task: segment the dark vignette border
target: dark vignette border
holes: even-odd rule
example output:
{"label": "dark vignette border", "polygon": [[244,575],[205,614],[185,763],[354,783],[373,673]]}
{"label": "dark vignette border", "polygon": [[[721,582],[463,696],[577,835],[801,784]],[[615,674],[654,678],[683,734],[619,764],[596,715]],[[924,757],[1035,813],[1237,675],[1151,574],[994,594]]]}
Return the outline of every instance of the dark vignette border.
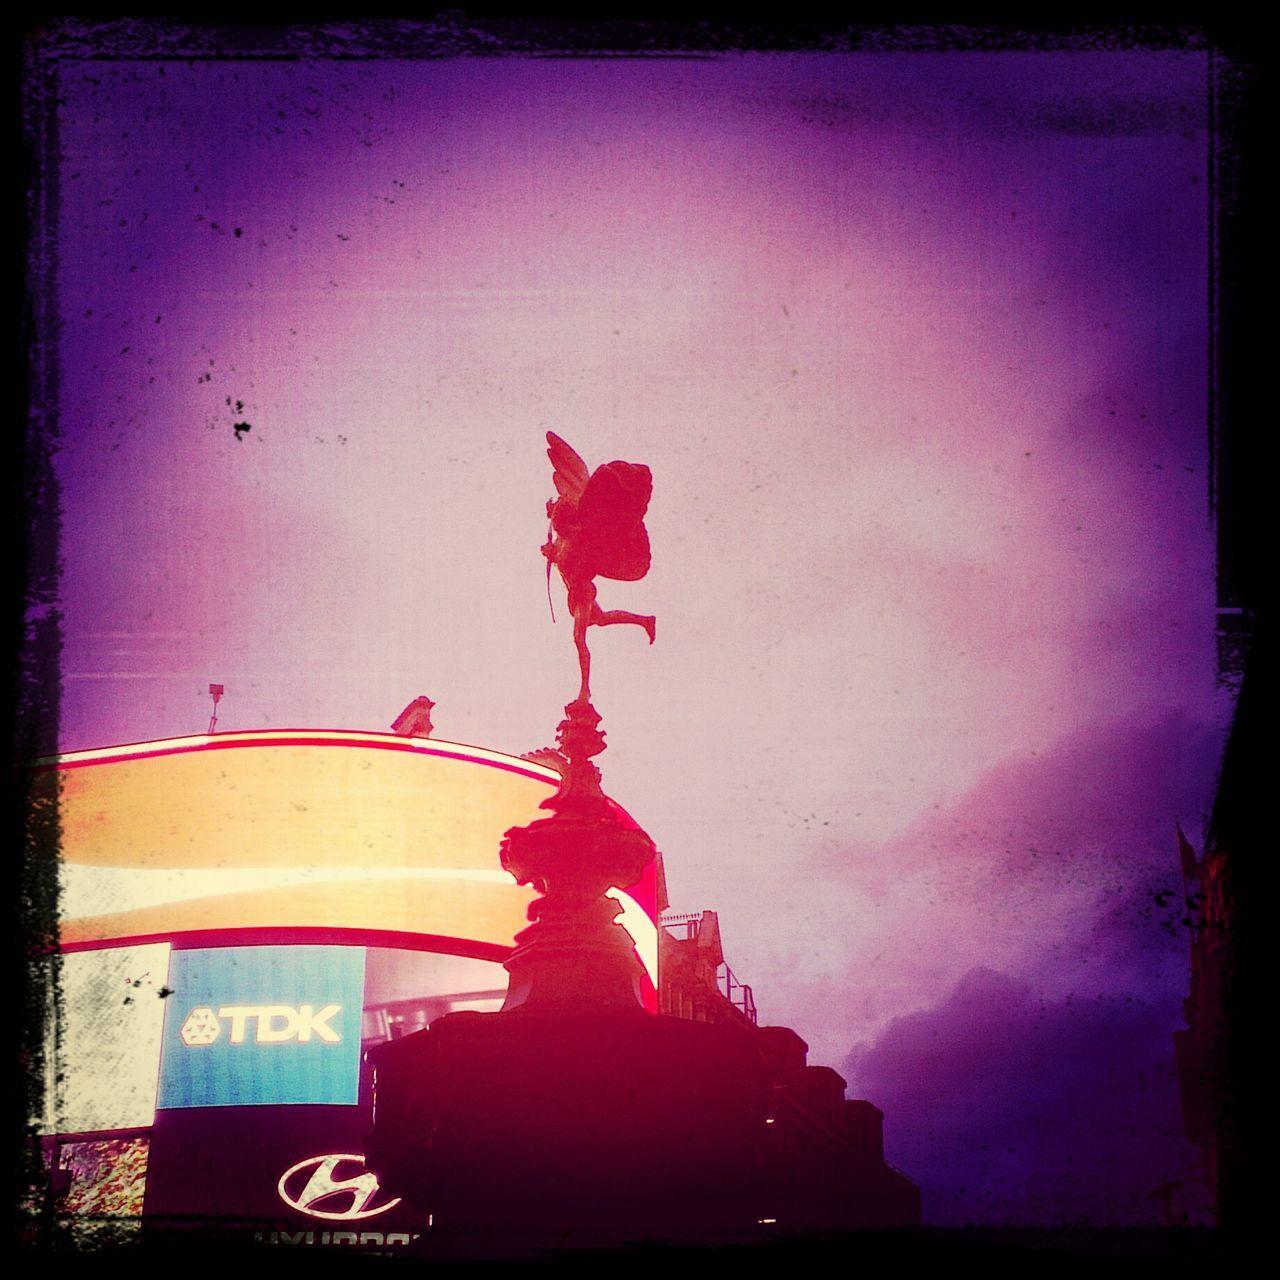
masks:
{"label": "dark vignette border", "polygon": [[[1257,271],[1263,239],[1260,176],[1269,137],[1263,127],[1265,50],[1259,25],[1201,13],[1130,20],[1073,9],[1069,18],[1044,25],[930,13],[877,15],[865,9],[859,22],[728,22],[645,16],[520,18],[483,9],[452,9],[423,20],[257,15],[252,23],[224,20],[29,18],[16,41],[21,124],[19,193],[25,261],[18,266],[19,324],[27,359],[20,428],[10,434],[10,542],[19,576],[7,619],[17,661],[1,705],[19,763],[57,749],[61,620],[57,605],[59,550],[58,496],[52,461],[59,439],[57,82],[60,63],[99,60],[352,60],[487,57],[710,59],[741,51],[861,52],[1203,50],[1210,54],[1210,360],[1208,513],[1217,527],[1219,672],[1221,680],[1240,691],[1210,824],[1208,842],[1230,852],[1235,979],[1225,994],[1230,1030],[1232,1181],[1223,1210],[1232,1240],[1257,1222],[1261,1202],[1255,1146],[1261,1109],[1254,1071],[1262,997],[1258,940],[1262,926],[1260,750],[1261,699],[1270,695],[1269,618],[1264,617],[1260,541],[1265,473],[1255,415],[1261,403],[1264,287]],[[57,812],[31,806],[22,769],[10,769],[14,847],[21,850],[10,932],[13,967],[23,973],[11,1133],[18,1154],[10,1193],[19,1243],[33,1249],[71,1250],[48,1205],[34,1218],[21,1207],[44,1171],[26,1119],[42,1096],[44,1031],[57,987]],[[1217,1255],[1224,1242],[1182,1232],[1176,1244],[1159,1231],[926,1229],[908,1238],[863,1233],[855,1240],[828,1237],[766,1246],[792,1262],[817,1261],[834,1246],[855,1250],[862,1260],[1035,1263],[1089,1257],[1157,1257],[1204,1263]],[[672,1253],[659,1247],[637,1253],[637,1260],[665,1261]]]}
{"label": "dark vignette border", "polygon": [[[28,774],[21,762],[33,758],[56,731],[59,715],[61,622],[57,606],[59,542],[58,497],[52,461],[57,439],[59,321],[56,312],[58,178],[55,135],[56,69],[28,39],[16,47],[14,84],[19,88],[21,129],[18,194],[25,260],[18,265],[19,333],[27,359],[25,382],[19,384],[18,419],[8,437],[8,502],[10,561],[16,580],[8,595],[7,634],[16,657],[14,680],[5,683],[3,698],[4,728],[10,732],[15,751],[6,774],[11,856],[16,863],[8,927],[10,971],[21,975],[10,1081],[9,1139],[18,1159],[6,1166],[8,1201],[18,1238],[31,1243],[32,1218],[22,1219],[28,1196],[45,1182],[41,1156],[28,1121],[45,1097],[45,1029],[58,1007],[56,806],[32,803]],[[36,1202],[35,1235],[42,1240],[50,1236],[52,1203]]]}

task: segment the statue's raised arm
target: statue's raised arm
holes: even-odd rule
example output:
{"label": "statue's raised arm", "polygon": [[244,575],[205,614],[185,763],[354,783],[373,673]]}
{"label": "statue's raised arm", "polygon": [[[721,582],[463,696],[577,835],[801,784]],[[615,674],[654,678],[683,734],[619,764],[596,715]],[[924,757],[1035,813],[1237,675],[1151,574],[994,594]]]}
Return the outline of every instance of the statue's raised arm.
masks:
{"label": "statue's raised arm", "polygon": [[600,610],[594,579],[601,577],[630,582],[644,577],[650,566],[650,546],[643,520],[652,492],[652,477],[648,466],[617,461],[604,464],[590,474],[581,457],[557,435],[547,432],[548,455],[553,465],[553,479],[558,496],[547,503],[551,527],[547,543],[541,548],[550,566],[556,566],[565,584],[582,678],[579,700],[589,702],[590,656],[586,640],[587,628],[627,623],[642,626],[653,643],[656,618],[621,610]]}

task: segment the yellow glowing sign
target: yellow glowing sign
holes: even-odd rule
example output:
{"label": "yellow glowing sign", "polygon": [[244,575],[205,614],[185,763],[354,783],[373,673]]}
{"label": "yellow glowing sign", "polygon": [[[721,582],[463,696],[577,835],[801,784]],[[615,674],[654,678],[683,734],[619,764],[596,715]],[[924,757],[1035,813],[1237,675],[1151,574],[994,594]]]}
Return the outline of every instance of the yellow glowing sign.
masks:
{"label": "yellow glowing sign", "polygon": [[497,753],[431,740],[352,732],[264,731],[169,740],[66,755],[39,763],[38,788],[57,799],[60,821],[61,929],[64,946],[165,937],[180,933],[254,930],[326,929],[453,939],[485,948],[506,948],[525,923],[530,893],[497,867],[497,847],[505,829],[547,816],[539,807],[559,781],[553,770]]}

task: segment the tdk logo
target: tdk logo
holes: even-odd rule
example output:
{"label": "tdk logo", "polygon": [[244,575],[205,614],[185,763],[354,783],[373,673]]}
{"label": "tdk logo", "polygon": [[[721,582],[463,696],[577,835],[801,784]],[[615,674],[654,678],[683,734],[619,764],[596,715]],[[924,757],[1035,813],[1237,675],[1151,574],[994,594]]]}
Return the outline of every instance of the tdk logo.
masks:
{"label": "tdk logo", "polygon": [[[198,1006],[189,1012],[179,1031],[183,1044],[191,1048],[210,1046],[220,1039],[224,1021],[231,1025],[226,1043],[234,1045],[250,1041],[257,1044],[304,1043],[313,1041],[335,1044],[341,1042],[341,1033],[330,1023],[341,1011],[340,1004],[328,1004],[318,1009],[309,1003],[297,1006],[275,1005],[223,1005],[215,1012],[209,1006]],[[252,1022],[253,1034],[249,1036],[249,1027]]]}
{"label": "tdk logo", "polygon": [[166,1002],[157,1109],[293,1104],[355,1106],[360,1098],[360,1023],[365,991],[365,950],[356,946],[293,944],[174,950],[166,982],[177,994]]}
{"label": "tdk logo", "polygon": [[211,1045],[219,1037],[221,1028],[217,1018],[208,1007],[197,1007],[191,1011],[180,1029],[180,1035],[183,1043],[190,1047]]}

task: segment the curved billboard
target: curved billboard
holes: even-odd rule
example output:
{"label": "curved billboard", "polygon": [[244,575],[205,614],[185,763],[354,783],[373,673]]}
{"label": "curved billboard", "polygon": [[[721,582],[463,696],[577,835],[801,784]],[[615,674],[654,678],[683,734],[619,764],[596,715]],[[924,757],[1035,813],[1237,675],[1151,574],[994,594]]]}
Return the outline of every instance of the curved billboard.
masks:
{"label": "curved billboard", "polygon": [[[341,731],[273,730],[174,739],[65,754],[34,763],[36,801],[58,804],[62,1007],[43,1123],[47,1157],[70,1212],[83,1201],[103,1209],[109,1187],[119,1213],[135,1215],[144,1191],[147,1217],[254,1220],[271,1240],[299,1240],[318,1225],[360,1220],[377,1202],[358,1155],[370,1119],[365,1049],[420,1029],[444,1012],[500,1008],[507,980],[502,967],[534,894],[497,866],[503,831],[547,815],[539,806],[560,783],[553,769],[484,749],[398,735]],[[650,866],[642,883],[613,890],[644,969],[645,1003],[657,1012],[657,868]],[[251,1178],[245,1164],[248,1135],[272,1135]],[[315,1241],[350,1243],[340,1230]]]}
{"label": "curved billboard", "polygon": [[[480,748],[376,733],[282,730],[183,738],[68,754],[38,763],[37,791],[58,795],[61,864],[60,927],[63,949],[198,935],[209,946],[254,932],[263,940],[348,938],[501,959],[508,953],[533,895],[498,867],[498,845],[505,829],[547,816],[538,807],[559,785],[554,769]],[[650,981],[656,980],[656,912],[652,884],[620,887],[623,926],[632,935]]]}

